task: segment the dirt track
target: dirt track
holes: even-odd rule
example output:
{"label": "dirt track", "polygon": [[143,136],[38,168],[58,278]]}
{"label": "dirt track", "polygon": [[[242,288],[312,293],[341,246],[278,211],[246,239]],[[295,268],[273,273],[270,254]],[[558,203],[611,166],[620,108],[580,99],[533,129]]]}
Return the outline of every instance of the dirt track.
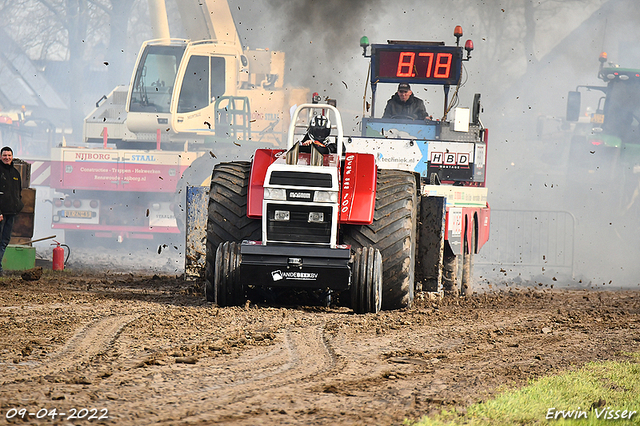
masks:
{"label": "dirt track", "polygon": [[[75,410],[86,409],[100,417],[107,409],[109,420],[92,422],[124,425],[155,424],[390,425],[455,406],[459,408],[487,398],[505,387],[524,385],[528,379],[572,368],[591,360],[624,359],[626,352],[640,351],[640,291],[535,290],[509,287],[499,293],[478,295],[467,299],[419,300],[412,310],[355,316],[346,308],[256,306],[253,302],[238,308],[219,308],[204,301],[200,284],[166,276],[65,274],[46,274],[38,281],[27,282],[16,276],[0,278],[0,424],[17,409],[27,408],[26,419],[35,424],[38,410],[55,408],[64,420]],[[25,423],[15,417],[10,422]]]}

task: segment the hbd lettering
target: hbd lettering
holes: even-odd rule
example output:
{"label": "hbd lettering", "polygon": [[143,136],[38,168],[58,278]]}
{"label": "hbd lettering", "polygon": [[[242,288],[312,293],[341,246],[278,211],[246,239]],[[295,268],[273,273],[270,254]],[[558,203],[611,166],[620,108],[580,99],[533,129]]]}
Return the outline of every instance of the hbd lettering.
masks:
{"label": "hbd lettering", "polygon": [[[605,420],[630,419],[637,413],[636,411],[620,410],[615,410],[610,407],[606,407],[601,410],[594,409],[596,418]],[[581,411],[579,406],[577,410],[557,410],[553,407],[548,409],[545,419],[552,419],[565,418],[578,419],[583,418],[587,419],[589,413],[586,411]]]}

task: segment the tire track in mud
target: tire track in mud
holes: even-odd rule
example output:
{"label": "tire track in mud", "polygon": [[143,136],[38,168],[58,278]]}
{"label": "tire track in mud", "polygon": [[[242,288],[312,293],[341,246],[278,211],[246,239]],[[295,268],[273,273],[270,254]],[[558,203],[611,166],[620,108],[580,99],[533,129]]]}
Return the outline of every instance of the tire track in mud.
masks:
{"label": "tire track in mud", "polygon": [[23,382],[38,377],[67,371],[76,366],[87,362],[97,355],[103,352],[114,343],[125,327],[140,316],[138,315],[111,315],[90,322],[79,328],[61,349],[51,354],[38,365],[17,365],[13,368],[5,370],[3,384],[10,384],[18,381]]}
{"label": "tire track in mud", "polygon": [[[125,401],[114,401],[114,414],[119,424],[133,424],[139,420],[139,413],[146,412],[145,422],[160,424],[164,422],[175,424],[175,418],[181,418],[180,423],[198,421],[209,421],[216,422],[234,410],[233,404],[243,403],[258,395],[264,397],[264,393],[276,388],[280,391],[287,386],[305,384],[311,377],[315,380],[322,375],[339,368],[336,354],[327,341],[323,324],[319,326],[288,328],[280,332],[282,342],[267,352],[253,355],[245,352],[238,359],[232,360],[213,357],[213,365],[206,365],[204,361],[177,371],[173,369],[163,377],[170,376],[170,380],[159,383],[141,383],[141,388],[131,389],[129,394],[120,394]],[[158,410],[157,395],[162,395],[163,403],[174,408],[165,412]],[[149,393],[150,388],[155,395],[140,399],[140,392]],[[207,414],[201,414],[203,404],[207,405]],[[107,380],[119,380],[117,373]],[[178,407],[182,415],[177,414]]]}
{"label": "tire track in mud", "polygon": [[[276,381],[271,381],[268,386],[260,386],[261,390],[283,385],[323,373],[336,367],[336,355],[325,339],[323,327],[315,327],[309,334],[306,329],[298,330],[288,329],[284,331],[284,348],[289,360],[276,367],[268,362],[270,357],[266,358],[257,365],[264,370],[256,375],[256,368],[255,359],[241,362],[249,364],[249,369],[243,369],[240,379],[234,377],[233,384],[216,384],[203,388],[199,392],[209,392],[232,387],[235,395],[239,387],[246,386],[250,387],[256,382],[261,382],[266,379],[275,377]],[[277,380],[279,375],[288,373],[287,378],[283,380]],[[239,376],[234,370],[233,376]]]}

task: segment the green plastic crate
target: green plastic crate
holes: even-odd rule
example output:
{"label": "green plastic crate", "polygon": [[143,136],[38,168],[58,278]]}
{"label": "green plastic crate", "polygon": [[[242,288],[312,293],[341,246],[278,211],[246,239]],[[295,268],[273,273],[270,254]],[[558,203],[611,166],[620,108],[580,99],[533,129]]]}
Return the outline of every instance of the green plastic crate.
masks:
{"label": "green plastic crate", "polygon": [[27,270],[35,267],[35,256],[36,252],[35,247],[8,244],[2,262],[2,267],[4,271]]}

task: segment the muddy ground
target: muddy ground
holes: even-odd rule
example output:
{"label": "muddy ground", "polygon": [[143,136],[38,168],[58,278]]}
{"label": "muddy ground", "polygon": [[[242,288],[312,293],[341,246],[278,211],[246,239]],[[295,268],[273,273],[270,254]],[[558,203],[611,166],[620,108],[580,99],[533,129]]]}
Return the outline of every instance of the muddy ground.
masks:
{"label": "muddy ground", "polygon": [[178,275],[67,270],[61,273],[46,272],[38,281],[25,281],[17,274],[0,278],[0,422],[41,424],[52,419],[52,410],[57,410],[56,424],[70,424],[73,413],[85,418],[72,424],[86,424],[89,416],[109,418],[91,422],[125,425],[155,424],[312,425],[394,425],[454,407],[461,411],[469,404],[489,398],[501,390],[525,385],[529,379],[565,371],[595,360],[623,360],[640,349],[640,291],[566,290],[543,285],[532,287],[507,285],[463,299],[434,299],[421,294],[412,309],[355,316],[348,308],[326,308],[312,305],[270,306],[249,301],[244,307],[220,308],[204,301],[201,282],[185,281]]}

